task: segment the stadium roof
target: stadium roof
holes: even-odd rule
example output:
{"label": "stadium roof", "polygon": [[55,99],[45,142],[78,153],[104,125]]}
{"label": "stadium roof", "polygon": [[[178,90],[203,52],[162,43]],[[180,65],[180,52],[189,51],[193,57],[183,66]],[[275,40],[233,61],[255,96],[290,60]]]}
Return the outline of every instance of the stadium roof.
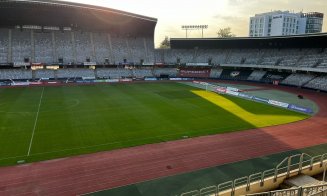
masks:
{"label": "stadium roof", "polygon": [[104,7],[82,4],[62,1],[48,0],[0,0],[0,27],[10,27],[18,25],[56,26],[57,27],[71,27],[74,29],[102,31],[108,31],[120,34],[128,34],[132,35],[139,34],[148,34],[153,35],[157,20],[158,19],[131,13]]}
{"label": "stadium roof", "polygon": [[327,38],[327,33],[319,33],[317,34],[296,35],[290,36],[285,36],[263,37],[245,37],[223,38],[192,38],[188,39],[182,38],[171,38],[170,42],[172,49],[191,49],[195,48],[210,49],[220,49],[237,48],[241,49],[252,48],[326,48]]}

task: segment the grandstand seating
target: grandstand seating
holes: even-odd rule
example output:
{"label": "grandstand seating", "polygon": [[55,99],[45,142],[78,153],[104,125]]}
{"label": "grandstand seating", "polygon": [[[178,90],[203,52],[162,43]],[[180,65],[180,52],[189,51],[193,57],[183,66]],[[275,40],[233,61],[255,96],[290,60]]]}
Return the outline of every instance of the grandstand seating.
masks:
{"label": "grandstand seating", "polygon": [[137,78],[152,77],[154,76],[152,70],[150,69],[135,69],[131,70],[133,71],[133,76]]}
{"label": "grandstand seating", "polygon": [[133,37],[128,39],[129,47],[131,51],[131,57],[132,57],[131,61],[135,63],[140,63],[142,59],[144,62],[146,59],[146,49],[145,45],[144,40],[143,38],[139,38]]}
{"label": "grandstand seating", "polygon": [[171,52],[175,54],[175,55],[180,61],[180,63],[185,63],[194,62],[194,57],[195,51],[190,51],[185,49],[181,49],[179,50],[171,50]]}
{"label": "grandstand seating", "polygon": [[260,81],[266,73],[266,71],[256,70],[254,70],[250,75],[247,80],[254,81]]}
{"label": "grandstand seating", "polygon": [[110,64],[118,64],[124,62],[124,60],[138,64],[142,60],[146,63],[160,62],[170,64],[176,64],[179,58],[179,63],[208,63],[210,60],[212,64],[239,64],[262,65],[327,68],[327,51],[323,52],[316,49],[216,49],[184,49],[154,50],[154,41],[149,37],[126,37],[104,33],[94,33],[78,31],[53,31],[29,30],[11,29],[11,37],[12,55],[9,60],[9,29],[0,29],[0,63],[13,62],[23,62],[24,58],[28,58],[33,62],[50,64],[57,63],[59,58],[63,58],[63,63],[67,64],[71,62],[82,63],[88,59],[99,64],[104,64],[108,58]]}
{"label": "grandstand seating", "polygon": [[33,61],[33,59],[32,57],[34,56],[33,51],[31,40],[31,30],[25,30],[21,31],[17,29],[13,29],[15,30],[12,30],[12,62],[24,62],[24,58],[29,58],[29,60]]}
{"label": "grandstand seating", "polygon": [[210,73],[210,78],[219,78],[221,75],[223,70],[221,69],[212,69]]}
{"label": "grandstand seating", "polygon": [[164,62],[168,64],[175,64],[177,63],[178,55],[179,54],[181,53],[175,53],[176,50],[172,50],[162,49],[164,50],[160,50],[157,52],[161,52],[161,56],[160,54],[161,61],[158,62]]}
{"label": "grandstand seating", "polygon": [[284,72],[279,72],[269,71],[262,77],[263,78],[259,81],[267,83],[271,83],[275,81],[279,81],[280,82],[282,81],[290,75],[290,73]]}
{"label": "grandstand seating", "polygon": [[292,85],[301,87],[303,85],[307,83],[314,78],[316,77],[313,75],[306,74],[302,74],[294,73],[296,74],[292,74],[286,78],[286,79],[281,82],[283,84]]}
{"label": "grandstand seating", "polygon": [[93,54],[92,48],[93,48],[91,43],[90,34],[89,32],[76,32],[74,33],[75,37],[75,42],[76,54],[76,58],[77,62],[83,63],[81,62],[86,62],[86,59],[91,59],[89,60],[93,62],[95,61],[95,57]]}
{"label": "grandstand seating", "polygon": [[[93,69],[79,68],[68,68],[66,69],[51,70],[49,69],[32,70],[26,69],[0,69],[0,80],[6,80],[13,79],[13,80],[50,78],[80,78],[84,77],[93,78],[103,78],[114,79],[129,78],[136,77],[134,78],[156,77],[165,76],[174,77],[178,77],[178,68],[136,68],[132,69],[116,68],[98,68],[94,70]],[[291,85],[301,87],[305,87],[314,89],[327,91],[327,76],[324,75],[318,76],[314,74],[309,74],[295,73],[291,74],[286,72],[279,72],[255,70],[241,70],[239,71],[231,69],[212,68],[210,74],[210,78],[215,78],[231,80],[245,80],[269,83],[274,81],[278,81],[282,84],[287,85]]]}
{"label": "grandstand seating", "polygon": [[318,77],[308,82],[305,86],[305,87],[321,90],[327,91],[327,76],[322,76]]}
{"label": "grandstand seating", "polygon": [[53,70],[45,69],[41,69],[39,70],[35,70],[34,72],[35,76],[34,74],[34,79],[49,78],[55,78],[55,71]]}
{"label": "grandstand seating", "polygon": [[127,41],[125,38],[116,36],[111,36],[111,41],[113,50],[113,54],[114,62],[115,64],[119,64],[119,63],[124,61],[125,58],[127,62],[131,62],[131,59],[128,57],[131,57],[131,55],[129,52]]}
{"label": "grandstand seating", "polygon": [[252,71],[253,70],[246,70],[242,71],[226,69],[227,70],[223,70],[220,76],[221,79],[234,80],[247,80],[247,78],[251,75]]}
{"label": "grandstand seating", "polygon": [[323,60],[324,56],[323,53],[317,53],[316,51],[312,50],[310,51],[299,61],[297,66],[302,67],[315,67],[319,65],[324,59]]}
{"label": "grandstand seating", "polygon": [[260,51],[257,49],[250,49],[246,50],[233,50],[229,56],[227,62],[227,63],[232,64],[257,64],[259,57],[262,56],[262,51]]}
{"label": "grandstand seating", "polygon": [[147,63],[151,63],[155,62],[155,58],[154,41],[152,38],[144,38],[145,42],[146,50],[146,56],[147,54],[145,61]]}
{"label": "grandstand seating", "polygon": [[57,77],[60,78],[70,78],[87,77],[91,77],[95,78],[95,75],[94,70],[81,68],[82,69],[73,69],[70,68],[66,69],[61,69],[57,70]]}
{"label": "grandstand seating", "polygon": [[99,68],[100,69],[96,69],[97,76],[100,78],[121,79],[120,78],[132,77],[132,71],[129,69],[125,69],[115,68],[111,69]]}
{"label": "grandstand seating", "polygon": [[33,36],[34,34],[35,52],[35,62],[41,63],[45,63],[50,64],[54,62],[53,53],[52,35],[50,32],[46,32],[48,33],[34,31]]}
{"label": "grandstand seating", "polygon": [[8,38],[9,30],[4,29],[0,29],[0,63],[6,63],[8,62],[7,57],[8,59]]}
{"label": "grandstand seating", "polygon": [[15,69],[5,69],[0,71],[0,78],[1,80],[14,79],[12,80],[19,79],[32,79],[32,72],[31,70]]}
{"label": "grandstand seating", "polygon": [[97,69],[96,70],[96,75],[100,78],[120,78],[120,73],[119,75],[118,69],[109,69],[99,68]]}
{"label": "grandstand seating", "polygon": [[95,59],[89,59],[100,64],[104,64],[105,63],[105,59],[108,59],[110,64],[112,60],[111,52],[110,51],[110,46],[108,38],[108,34],[104,33],[93,33],[92,35],[93,39],[95,54]]}
{"label": "grandstand seating", "polygon": [[196,54],[196,58],[195,56],[196,62],[194,63],[205,63],[209,61],[211,58],[211,63],[214,64],[221,64],[226,63],[226,59],[228,54],[230,51],[223,50],[219,49],[211,50],[202,49],[198,49],[195,54]]}
{"label": "grandstand seating", "polygon": [[304,50],[296,49],[285,49],[281,50],[273,49],[264,49],[260,50],[256,49],[240,50],[235,49],[230,51],[227,56],[227,60],[222,63],[231,64],[247,64],[262,65],[285,66],[313,67],[318,65],[326,58],[324,53],[318,53],[317,50],[311,49],[302,49]]}
{"label": "grandstand seating", "polygon": [[327,68],[327,59],[324,59],[323,63],[322,61],[321,64],[318,66],[316,67]]}
{"label": "grandstand seating", "polygon": [[[295,67],[303,71],[303,68],[322,70],[327,69],[327,51],[319,49],[204,49],[161,49],[155,50],[153,38],[149,37],[139,37],[116,35],[111,35],[107,33],[99,32],[67,31],[32,29],[0,29],[0,64],[28,62],[49,64],[47,65],[62,63],[66,65],[72,63],[76,63],[80,64],[89,60],[97,63],[101,65],[108,63],[117,65],[122,62],[140,64],[142,60],[146,64],[162,63],[169,64],[202,63],[206,63],[210,62],[214,65],[237,67],[237,65],[244,67],[276,66],[279,70],[282,67]],[[164,75],[172,77],[178,76],[178,72],[176,68],[126,69],[113,69],[97,68],[96,70],[82,69],[61,69],[56,72],[51,70],[37,70],[32,72],[27,70],[1,70],[1,79],[31,79],[33,74],[33,78],[63,78],[86,77],[115,78],[136,77],[140,78]],[[326,76],[323,74],[292,74],[285,72],[250,70],[244,71],[243,68],[239,75],[231,76],[234,70],[218,69],[215,68],[211,70],[210,78],[215,78],[239,80],[246,80],[266,82],[279,81],[283,84],[288,85],[303,86],[316,89],[326,90]],[[316,75],[322,75],[317,78]]]}
{"label": "grandstand seating", "polygon": [[65,64],[76,61],[76,58],[74,56],[74,52],[72,40],[72,33],[70,32],[65,31],[63,32],[57,32],[53,33],[55,34],[55,62],[58,62],[58,59],[61,58]]}
{"label": "grandstand seating", "polygon": [[177,69],[175,68],[158,68],[154,70],[154,75],[158,77],[161,75],[168,75],[170,77],[176,77],[178,73]]}

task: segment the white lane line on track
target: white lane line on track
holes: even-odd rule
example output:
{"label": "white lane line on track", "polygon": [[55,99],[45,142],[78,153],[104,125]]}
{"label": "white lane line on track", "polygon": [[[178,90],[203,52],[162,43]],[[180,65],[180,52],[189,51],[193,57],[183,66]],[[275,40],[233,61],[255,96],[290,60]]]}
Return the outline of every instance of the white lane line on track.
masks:
{"label": "white lane line on track", "polygon": [[44,91],[44,87],[43,87],[39,102],[38,109],[37,111],[35,120],[33,129],[32,134],[30,141],[29,147],[27,155],[28,157],[30,154],[31,148],[33,141],[36,127],[38,119],[40,108],[42,101]]}

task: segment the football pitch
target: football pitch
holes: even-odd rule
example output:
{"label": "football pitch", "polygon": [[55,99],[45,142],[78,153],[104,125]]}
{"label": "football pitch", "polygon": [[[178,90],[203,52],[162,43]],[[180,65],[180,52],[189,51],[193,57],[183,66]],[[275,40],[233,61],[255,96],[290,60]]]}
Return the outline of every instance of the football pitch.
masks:
{"label": "football pitch", "polygon": [[21,160],[30,162],[70,156],[114,149],[161,142],[205,135],[229,132],[288,123],[308,118],[309,116],[279,108],[234,97],[217,94],[179,83],[138,83],[134,84],[122,84],[79,86],[0,88],[0,165],[12,165]]}

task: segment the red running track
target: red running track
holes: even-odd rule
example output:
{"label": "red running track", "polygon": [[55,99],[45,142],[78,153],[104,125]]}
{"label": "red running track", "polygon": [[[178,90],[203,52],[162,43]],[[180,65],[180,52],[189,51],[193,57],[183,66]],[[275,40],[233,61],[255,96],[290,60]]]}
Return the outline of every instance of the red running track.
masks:
{"label": "red running track", "polygon": [[[73,195],[86,193],[125,185],[181,173],[257,157],[311,146],[320,144],[327,143],[327,100],[327,94],[318,93],[311,91],[285,87],[270,87],[268,88],[277,88],[294,93],[299,93],[315,101],[320,106],[320,112],[315,116],[310,119],[290,124],[238,132],[193,138],[184,140],[148,145],[111,151],[35,163],[23,165],[0,168],[0,195]],[[268,87],[264,85],[257,85],[263,87]],[[171,168],[167,169],[168,164]]]}

